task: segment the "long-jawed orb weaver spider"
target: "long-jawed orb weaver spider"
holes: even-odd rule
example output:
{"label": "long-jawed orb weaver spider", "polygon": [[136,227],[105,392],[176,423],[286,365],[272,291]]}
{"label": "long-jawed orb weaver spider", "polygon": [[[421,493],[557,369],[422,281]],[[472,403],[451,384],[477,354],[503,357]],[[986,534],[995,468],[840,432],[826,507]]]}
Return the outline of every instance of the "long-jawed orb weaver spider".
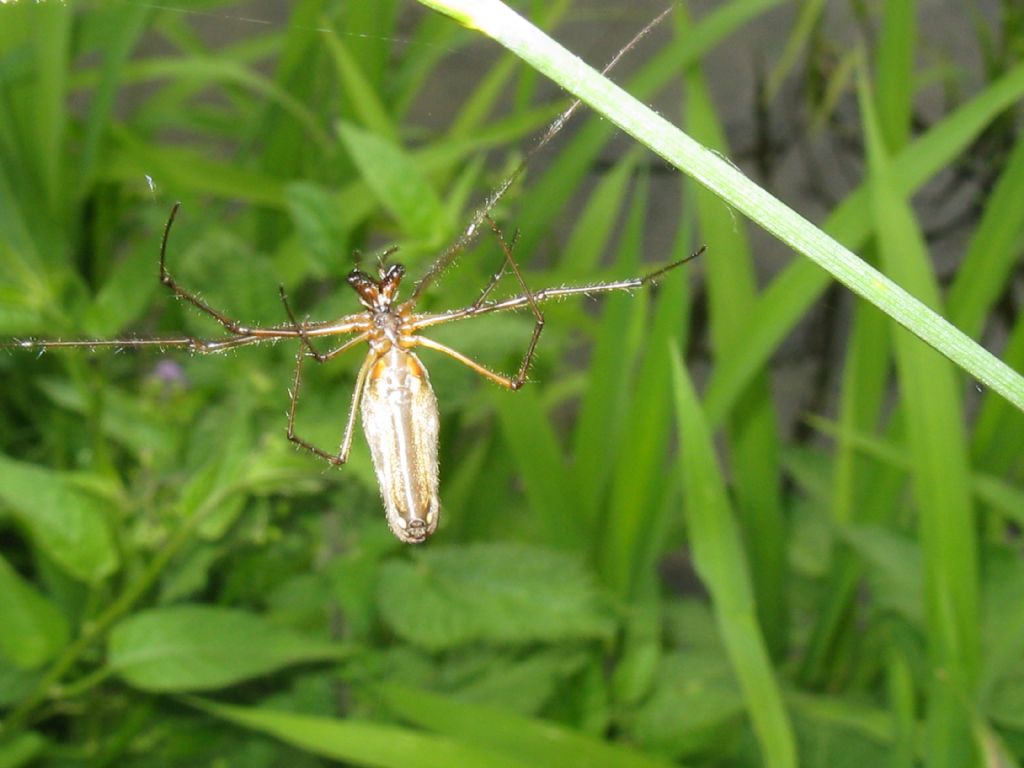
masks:
{"label": "long-jawed orb weaver spider", "polygon": [[[521,173],[532,156],[558,133],[581,103],[577,100],[551,124],[520,165],[487,198],[460,236],[433,262],[403,302],[396,297],[406,269],[400,264],[381,265],[377,279],[356,268],[347,277],[364,310],[329,322],[298,322],[282,287],[280,294],[289,323],[271,327],[251,327],[231,318],[180,286],[166,268],[167,242],[180,205],[175,204],[165,225],[160,248],[159,279],[175,296],[216,320],[228,335],[211,341],[190,336],[101,340],[20,340],[6,346],[32,350],[79,347],[182,347],[198,353],[216,353],[266,341],[288,339],[298,341],[287,422],[287,439],[336,466],[346,463],[350,452],[357,412],[361,414],[390,529],[405,543],[422,543],[436,530],[440,515],[438,488],[438,405],[425,367],[413,350],[418,346],[445,354],[502,387],[517,391],[524,383],[545,323],[539,305],[549,299],[632,290],[657,281],[661,276],[700,255],[704,249],[643,276],[616,281],[530,291],[512,254],[516,237],[509,243],[489,214]],[[370,347],[357,375],[343,440],[334,454],[297,435],[295,425],[305,357],[324,363],[365,342]],[[425,329],[483,315],[526,308],[534,315],[533,332],[516,374],[509,376],[496,373],[454,349],[421,335]],[[476,239],[485,223],[494,232],[503,252],[504,262],[472,305],[437,313],[418,314],[413,309],[427,287]],[[507,271],[513,273],[522,293],[496,301],[488,296]],[[605,67],[605,73],[667,15],[666,11],[640,31]],[[347,335],[345,342],[324,352],[317,351],[314,340]]]}

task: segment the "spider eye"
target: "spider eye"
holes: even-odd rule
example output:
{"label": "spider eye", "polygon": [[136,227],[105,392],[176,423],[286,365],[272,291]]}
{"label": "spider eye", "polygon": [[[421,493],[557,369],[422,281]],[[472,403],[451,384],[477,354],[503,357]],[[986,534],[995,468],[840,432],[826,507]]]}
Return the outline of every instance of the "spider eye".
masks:
{"label": "spider eye", "polygon": [[375,304],[379,293],[379,287],[377,282],[364,273],[358,270],[353,270],[347,277],[347,281],[359,295],[360,300],[364,305],[369,307]]}
{"label": "spider eye", "polygon": [[405,268],[399,264],[394,264],[383,270],[379,285],[381,294],[390,302],[394,297],[397,291],[402,278],[405,273]]}
{"label": "spider eye", "polygon": [[358,290],[362,286],[374,284],[376,282],[365,273],[359,270],[353,270],[348,275],[346,279],[349,284]]}

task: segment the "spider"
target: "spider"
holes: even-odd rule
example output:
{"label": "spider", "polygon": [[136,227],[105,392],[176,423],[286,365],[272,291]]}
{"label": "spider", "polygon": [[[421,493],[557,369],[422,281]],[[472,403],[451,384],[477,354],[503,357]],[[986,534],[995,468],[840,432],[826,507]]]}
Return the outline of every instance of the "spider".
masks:
{"label": "spider", "polygon": [[[6,345],[26,349],[81,347],[182,347],[198,353],[216,353],[264,341],[288,339],[298,342],[286,430],[288,440],[335,465],[345,465],[351,448],[357,412],[361,412],[364,432],[369,446],[389,526],[401,542],[422,543],[437,529],[441,510],[438,492],[438,405],[426,368],[414,350],[419,347],[445,354],[501,387],[515,391],[523,386],[545,323],[539,305],[549,299],[632,290],[655,282],[664,274],[699,256],[703,250],[640,277],[587,285],[529,290],[512,253],[516,238],[506,239],[490,213],[535,153],[560,131],[581,102],[576,101],[556,119],[514,172],[489,195],[459,237],[432,264],[403,301],[397,295],[406,270],[400,263],[385,265],[383,257],[376,277],[356,268],[346,276],[364,309],[330,322],[298,322],[282,286],[279,292],[289,323],[270,327],[249,327],[226,315],[179,285],[166,267],[167,244],[181,203],[174,204],[162,233],[159,261],[159,281],[177,297],[216,320],[228,335],[211,341],[189,336],[167,338],[99,340],[25,340]],[[296,434],[295,420],[302,384],[303,364],[307,357],[323,364],[364,343],[369,347],[358,373],[340,449],[333,454]],[[431,327],[490,314],[526,308],[534,315],[533,331],[516,374],[508,376],[492,371],[458,351],[421,334]],[[416,313],[415,306],[426,289],[476,238],[485,224],[494,232],[503,253],[503,264],[471,305],[437,313]],[[521,289],[521,294],[498,301],[488,298],[495,286],[510,271]],[[605,73],[665,16],[664,12],[633,38],[604,69]],[[313,341],[341,336],[348,337],[336,347],[320,352]]]}

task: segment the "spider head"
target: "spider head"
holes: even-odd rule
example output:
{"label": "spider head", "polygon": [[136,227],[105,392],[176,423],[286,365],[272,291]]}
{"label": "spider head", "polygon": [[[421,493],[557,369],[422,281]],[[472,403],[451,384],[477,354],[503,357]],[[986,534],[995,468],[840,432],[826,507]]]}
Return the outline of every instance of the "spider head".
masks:
{"label": "spider head", "polygon": [[354,270],[348,274],[347,280],[357,293],[362,304],[368,309],[375,311],[385,311],[390,308],[401,281],[405,273],[405,267],[399,264],[393,264],[388,266],[382,266],[380,272],[380,279],[376,280],[360,270]]}

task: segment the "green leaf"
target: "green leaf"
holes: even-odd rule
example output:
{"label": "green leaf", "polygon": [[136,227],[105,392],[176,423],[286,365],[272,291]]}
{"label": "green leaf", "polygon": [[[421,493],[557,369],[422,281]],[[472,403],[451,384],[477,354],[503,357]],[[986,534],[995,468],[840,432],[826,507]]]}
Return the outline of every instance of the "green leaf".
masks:
{"label": "green leaf", "polygon": [[811,768],[861,768],[865,766],[898,766],[894,759],[896,754],[893,748],[892,721],[890,713],[848,703],[844,700],[821,697],[801,696],[793,701],[794,717],[801,758],[801,765]]}
{"label": "green leaf", "polygon": [[672,349],[672,358],[679,434],[683,445],[681,464],[687,515],[696,569],[710,593],[720,631],[744,698],[759,744],[764,764],[771,767],[796,766],[797,758],[792,726],[781,699],[781,694],[756,617],[752,586],[739,529],[735,522],[705,416],[678,352]]}
{"label": "green leaf", "polygon": [[[465,673],[466,684],[459,686],[455,692],[460,701],[490,705],[524,715],[537,714],[551,698],[565,687],[567,680],[578,674],[590,660],[590,655],[570,645],[543,649],[523,657],[516,653],[488,653]],[[406,685],[410,682],[391,675]]]}
{"label": "green leaf", "polygon": [[[830,278],[814,264],[805,260],[795,260],[770,283],[746,318],[740,335],[745,341],[743,354],[732,355],[713,371],[705,393],[711,423],[716,424],[727,414],[750,378],[763,369],[772,353],[792,331],[830,284]],[[1024,65],[1018,65],[942,120],[892,159],[892,178],[904,195],[909,195],[951,163],[1000,115],[1024,95]],[[850,248],[862,248],[872,230],[867,186],[863,185],[852,192],[833,211],[824,224],[824,230]]]}
{"label": "green leaf", "polygon": [[580,529],[569,511],[573,509],[572,489],[565,481],[566,466],[558,436],[537,389],[527,387],[511,395],[507,390],[494,389],[490,394],[490,400],[494,403],[501,423],[503,436],[513,458],[524,487],[530,510],[545,533],[545,543],[570,550],[580,543]]}
{"label": "green leaf", "polygon": [[874,594],[873,604],[883,610],[894,610],[920,629],[924,630],[923,601],[923,587],[921,575],[922,562],[920,548],[915,540],[877,526],[850,526],[840,529],[840,535],[857,553],[865,563],[868,581]]}
{"label": "green leaf", "polygon": [[0,651],[18,666],[29,669],[37,667],[54,656],[67,641],[69,632],[67,621],[57,608],[42,594],[27,582],[0,555],[0,618]]}
{"label": "green leaf", "polygon": [[575,731],[554,724],[533,720],[498,708],[458,701],[438,694],[390,683],[374,689],[400,717],[413,723],[439,732],[447,736],[484,749],[490,749],[531,766],[559,766],[578,765],[590,768],[664,768],[666,764],[624,745],[608,744]]}
{"label": "green leaf", "polygon": [[655,688],[645,703],[637,709],[630,725],[630,734],[640,745],[676,758],[716,747],[735,733],[737,723],[744,714],[743,701],[726,659],[721,654],[699,651],[667,655],[658,667]]}
{"label": "green leaf", "polygon": [[192,704],[203,711],[246,728],[267,734],[308,752],[356,765],[384,768],[460,768],[464,766],[478,768],[523,768],[530,764],[517,761],[492,751],[480,749],[474,746],[402,728],[359,721],[307,716],[265,709],[228,706],[200,700],[191,700]]}
{"label": "green leaf", "polygon": [[45,749],[45,741],[40,735],[34,732],[25,732],[13,736],[10,740],[0,744],[0,768],[19,768],[30,765],[35,758]]}
{"label": "green leaf", "polygon": [[735,165],[704,147],[641,102],[592,69],[581,64],[579,59],[498,0],[419,0],[425,5],[466,19],[469,25],[488,35],[585,102],[617,126],[821,268],[978,379],[1024,411],[1024,378],[952,325],[889,278],[863,262],[855,254],[743,174]]}
{"label": "green leaf", "polygon": [[105,513],[107,503],[76,486],[69,474],[46,469],[0,456],[0,499],[11,511],[15,520],[25,528],[35,545],[69,574],[81,581],[97,583],[119,568],[119,558]]}
{"label": "green leaf", "polygon": [[30,695],[38,687],[42,672],[27,670],[16,666],[4,656],[0,654],[0,708],[5,708],[17,703]]}
{"label": "green leaf", "polygon": [[[901,329],[895,329],[894,336],[900,395],[900,414],[906,427],[908,453],[912,461],[913,496],[916,502],[923,557],[927,633],[933,677],[930,693],[927,746],[930,766],[961,766],[974,750],[966,720],[965,698],[977,679],[979,639],[977,525],[970,490],[968,456],[961,395],[955,372],[950,362]],[[930,307],[939,307],[938,282],[930,262],[925,243],[909,205],[897,188],[866,79],[860,81],[860,100],[868,158],[871,211],[876,223],[880,256],[886,270]]]}
{"label": "green leaf", "polygon": [[903,148],[910,133],[913,107],[915,46],[917,33],[915,15],[917,3],[912,0],[885,0],[884,15],[880,21],[880,37],[876,58],[877,106],[882,134],[889,153]]}
{"label": "green leaf", "polygon": [[381,568],[378,596],[379,607],[385,621],[405,640],[428,649],[438,651],[480,641],[503,644],[598,638],[608,638],[614,626],[598,597],[593,581],[575,559],[549,550],[515,544],[490,544],[413,552],[411,562],[389,562]]}
{"label": "green leaf", "polygon": [[374,134],[391,141],[398,140],[398,131],[388,111],[364,73],[358,61],[345,43],[329,26],[325,25],[323,31],[328,50],[334,62],[340,82],[363,126]]}
{"label": "green leaf", "polygon": [[109,277],[97,294],[84,328],[84,335],[101,338],[114,336],[138,318],[148,306],[158,286],[158,262],[155,257],[147,258],[141,254],[134,253],[120,260],[115,266]]}
{"label": "green leaf", "polygon": [[348,236],[351,222],[345,220],[347,212],[341,209],[338,199],[322,186],[310,181],[298,181],[285,186],[285,201],[290,216],[294,224],[306,257],[311,263],[313,277],[334,277],[330,270],[340,271],[339,266],[350,262],[351,258],[348,252]]}
{"label": "green leaf", "polygon": [[429,245],[439,243],[451,228],[443,205],[433,187],[410,156],[398,145],[343,121],[338,129],[349,155],[380,205],[388,211],[399,224],[405,236]]}
{"label": "green leaf", "polygon": [[[768,371],[763,371],[749,382],[726,424],[726,436],[731,462],[736,508],[746,532],[746,543],[753,572],[758,574],[754,587],[759,622],[772,652],[782,653],[787,626],[786,579],[786,528],[782,506],[778,422]],[[706,280],[710,318],[710,338],[716,363],[742,352],[746,339],[740,334],[744,317],[757,299],[754,257],[743,224],[735,220],[733,211],[706,190],[693,184],[701,236],[719,252],[731,255],[727,259],[713,255],[707,259]],[[728,157],[730,149],[700,64],[693,64],[686,79],[687,93],[686,125],[695,139],[714,151]],[[685,36],[693,31],[682,13],[676,13],[677,34]]]}
{"label": "green leaf", "polygon": [[295,664],[344,658],[352,652],[349,648],[296,634],[272,625],[257,615],[231,609],[194,605],[184,605],[147,611],[132,616],[114,627],[108,641],[108,660],[112,669],[134,687],[151,691],[195,691],[221,688]]}
{"label": "green leaf", "polygon": [[976,336],[983,330],[985,321],[999,297],[1005,291],[1010,274],[1017,264],[1022,248],[1020,234],[1024,226],[1024,206],[1019,204],[1024,197],[1024,134],[1020,134],[1013,149],[1008,156],[990,195],[985,199],[983,216],[971,235],[971,240],[947,297],[949,316],[969,333]]}

